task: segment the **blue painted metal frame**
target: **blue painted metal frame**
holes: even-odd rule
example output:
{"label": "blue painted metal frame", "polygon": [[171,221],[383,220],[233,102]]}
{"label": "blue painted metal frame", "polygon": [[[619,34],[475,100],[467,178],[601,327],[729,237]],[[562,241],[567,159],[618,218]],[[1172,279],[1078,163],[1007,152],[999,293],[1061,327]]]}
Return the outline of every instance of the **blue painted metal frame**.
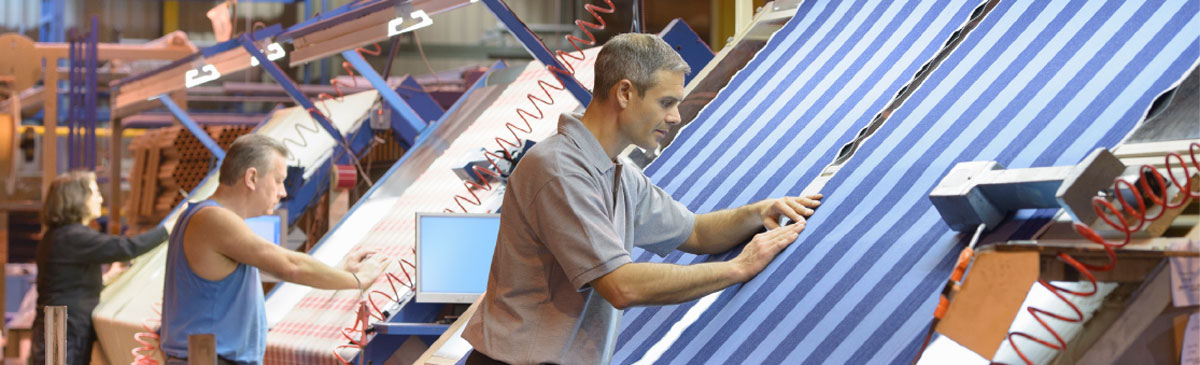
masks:
{"label": "blue painted metal frame", "polygon": [[712,50],[688,24],[681,19],[674,19],[659,33],[660,37],[675,49],[690,67],[692,72],[685,76],[685,84],[691,81],[694,76],[702,69],[714,58],[714,54]]}
{"label": "blue painted metal frame", "polygon": [[92,15],[91,20],[91,30],[88,35],[85,46],[85,65],[86,69],[84,82],[85,100],[85,122],[86,126],[85,147],[86,155],[84,163],[90,170],[95,171],[96,167],[96,150],[97,104],[98,32],[98,16]]}
{"label": "blue painted metal frame", "polygon": [[[440,309],[441,304],[417,303],[410,301],[394,316],[388,321],[391,323],[402,322],[418,322],[414,325],[389,327],[388,330],[403,331],[407,329],[414,331],[421,331],[432,330],[434,327],[420,327],[421,325],[438,326],[427,323],[434,318],[422,317],[423,313],[429,310],[430,306],[436,306]],[[493,72],[508,67],[503,61],[497,61],[471,86],[463,94],[444,114],[442,118],[432,124],[417,137],[414,149],[424,144],[438,127],[462,105],[474,91],[485,86],[489,75]],[[369,342],[360,357],[374,363],[383,363],[407,339],[407,335],[400,336],[377,336]],[[405,161],[409,155],[405,154],[401,159],[395,163],[379,181],[386,181]],[[351,208],[347,215],[353,214],[355,210],[375,192],[379,184],[367,191],[357,205]],[[419,336],[427,344],[432,344],[438,336],[434,335]],[[325,242],[321,240],[310,252],[316,251]],[[342,222],[331,228],[331,232],[339,228]]]}
{"label": "blue painted metal frame", "polygon": [[583,106],[587,106],[590,102],[592,97],[591,92],[584,87],[572,74],[566,72],[567,68],[562,65],[560,61],[530,29],[511,10],[502,0],[481,0],[489,9],[524,46],[535,58],[547,66]]}
{"label": "blue painted metal frame", "polygon": [[368,363],[382,364],[392,355],[399,346],[411,336],[417,336],[428,345],[436,341],[451,325],[432,323],[447,305],[439,303],[420,303],[410,300],[387,322],[379,322],[371,324],[377,335],[366,344],[360,357]]}
{"label": "blue painted metal frame", "polygon": [[68,72],[65,102],[60,102],[60,115],[65,116],[63,122],[68,128],[67,152],[68,156],[67,166],[69,170],[81,169],[96,170],[96,136],[95,129],[97,125],[97,90],[96,85],[98,17],[91,16],[91,32],[80,34],[74,27],[69,31],[68,44]]}
{"label": "blue painted metal frame", "polygon": [[[486,86],[487,77],[493,72],[508,67],[503,61],[498,61],[478,80],[469,88],[464,93],[460,98],[443,116],[443,118],[433,123],[418,136],[414,145],[414,149],[422,146],[439,126],[462,105],[475,90]],[[377,184],[364,193],[362,198],[347,212],[347,216],[354,214],[355,211],[376,192],[381,184]],[[409,155],[405,154],[395,163],[389,169],[378,181],[386,181],[407,159]],[[309,252],[314,252],[319,249],[325,242],[323,237]],[[342,222],[339,222],[329,229],[331,232],[341,227]],[[265,297],[269,297],[275,289],[265,294]]]}
{"label": "blue painted metal frame", "polygon": [[446,113],[435,99],[411,76],[405,76],[398,87],[394,89],[397,94],[411,106],[426,124],[439,119]]}
{"label": "blue painted metal frame", "polygon": [[65,0],[43,0],[41,3],[41,16],[39,22],[38,42],[62,42],[65,38],[64,30],[65,24]]}
{"label": "blue painted metal frame", "polygon": [[[342,164],[350,163],[351,156],[347,154],[345,148],[338,148],[332,157],[316,167],[312,174],[300,186],[295,192],[289,192],[289,196],[279,204],[286,208],[288,212],[288,225],[293,225],[301,215],[293,212],[302,212],[311,206],[321,194],[329,188],[331,172],[335,163]],[[362,123],[358,130],[350,134],[349,149],[356,155],[364,151],[370,144],[374,136],[370,131],[369,123]]]}
{"label": "blue painted metal frame", "polygon": [[181,123],[186,129],[190,132],[219,160],[224,160],[225,153],[218,143],[211,138],[202,128],[167,95],[163,94],[156,97]]}
{"label": "blue painted metal frame", "polygon": [[406,149],[411,146],[420,132],[425,129],[426,124],[411,106],[400,97],[357,51],[352,49],[341,52],[342,56],[374,87],[378,90],[382,98],[392,109],[395,114],[399,114],[400,118],[391,118],[391,125],[398,138],[397,141],[405,145]]}
{"label": "blue painted metal frame", "polygon": [[[303,93],[297,86],[275,63],[267,58],[247,35],[243,35],[239,38],[242,46],[248,53],[259,61],[261,68],[274,78],[289,96],[306,110],[317,110],[312,102]],[[318,112],[310,114],[326,132],[335,138],[339,145],[345,141],[344,137],[322,113]]]}

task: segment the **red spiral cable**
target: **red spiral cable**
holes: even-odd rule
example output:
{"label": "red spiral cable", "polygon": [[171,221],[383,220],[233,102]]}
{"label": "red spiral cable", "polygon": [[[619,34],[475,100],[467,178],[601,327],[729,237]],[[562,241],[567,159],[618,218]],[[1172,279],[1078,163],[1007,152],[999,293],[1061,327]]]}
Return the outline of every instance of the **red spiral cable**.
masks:
{"label": "red spiral cable", "polygon": [[146,318],[142,321],[142,327],[144,331],[136,333],[133,337],[135,341],[143,346],[135,348],[131,352],[134,357],[133,364],[142,365],[157,365],[160,363],[152,356],[160,350],[160,337],[158,334],[158,330],[161,324],[161,316],[162,304],[160,300],[152,305],[152,309],[156,314]]}
{"label": "red spiral cable", "polygon": [[[539,102],[548,106],[554,104],[553,91],[565,90],[565,81],[561,78],[563,74],[575,75],[576,70],[567,59],[582,61],[587,59],[580,44],[596,45],[596,37],[587,29],[600,30],[605,29],[606,23],[599,13],[614,13],[615,7],[611,0],[604,0],[608,5],[607,9],[591,4],[586,4],[585,9],[594,16],[599,24],[576,20],[575,24],[588,36],[587,40],[571,35],[565,37],[576,49],[579,56],[560,50],[555,52],[567,70],[550,65],[546,66],[559,85],[538,79],[538,84],[544,94],[544,99],[532,93],[526,95],[535,112],[517,108],[516,113],[523,123],[523,127],[513,122],[506,123],[505,127],[511,136],[511,140],[498,135],[493,139],[503,152],[503,156],[493,152],[485,152],[485,157],[495,170],[478,167],[472,167],[483,184],[467,181],[463,183],[470,197],[456,194],[454,201],[463,212],[468,211],[463,202],[477,206],[483,204],[475,190],[491,191],[492,185],[487,176],[498,177],[500,169],[496,159],[513,159],[505,146],[518,147],[524,143],[518,132],[525,134],[532,133],[533,129],[529,119],[540,120],[544,118],[545,114],[538,105]],[[342,364],[349,364],[348,360],[342,357],[339,351],[346,349],[362,349],[366,341],[366,332],[371,317],[381,320],[387,320],[374,299],[381,296],[387,299],[384,303],[395,302],[401,298],[396,283],[415,291],[415,285],[409,272],[410,268],[415,270],[415,265],[407,260],[401,259],[400,266],[404,279],[392,273],[386,273],[382,276],[387,280],[392,290],[391,295],[381,290],[373,290],[359,303],[355,323],[350,327],[342,328],[342,335],[350,342],[333,348],[334,354]],[[343,67],[353,76],[348,63],[343,63]],[[330,96],[323,94],[321,101],[328,100]],[[378,55],[378,45],[372,55]],[[341,95],[340,90],[335,83],[335,90]],[[314,106],[309,112],[319,112]],[[447,207],[446,212],[455,212]],[[365,50],[358,48],[360,54]]]}
{"label": "red spiral cable", "polygon": [[[606,28],[606,23],[599,13],[615,13],[615,6],[611,0],[603,0],[609,8],[603,8],[593,4],[586,4],[585,9],[596,19],[597,24],[577,19],[574,24],[589,38],[587,40],[571,35],[564,36],[578,52],[577,56],[568,51],[557,50],[556,55],[567,70],[551,65],[545,66],[558,82],[557,86],[543,80],[538,80],[539,87],[545,95],[545,100],[532,93],[525,95],[536,114],[520,108],[516,108],[516,113],[524,127],[519,126],[516,122],[509,122],[504,125],[513,140],[504,139],[504,136],[498,136],[493,139],[504,155],[485,151],[485,157],[494,170],[473,166],[472,168],[482,184],[471,181],[465,181],[466,194],[456,195],[453,200],[463,214],[469,211],[464,203],[476,206],[482,205],[482,201],[476,190],[492,191],[492,183],[485,175],[496,177],[501,169],[496,159],[513,159],[506,146],[517,147],[524,143],[517,131],[528,135],[533,129],[529,119],[540,120],[546,116],[538,104],[554,105],[553,91],[565,90],[565,82],[562,78],[564,74],[574,75],[576,70],[569,60],[583,61],[587,58],[580,44],[595,46],[598,41],[591,30],[599,31]],[[445,207],[444,212],[452,213],[457,211]]]}
{"label": "red spiral cable", "polygon": [[[1090,241],[1102,245],[1107,253],[1108,261],[1105,265],[1091,265],[1080,262],[1066,253],[1059,253],[1058,257],[1084,275],[1093,286],[1089,291],[1074,291],[1054,285],[1045,280],[1037,281],[1072,309],[1073,316],[1067,316],[1031,306],[1027,309],[1037,322],[1053,336],[1054,343],[1021,331],[1010,332],[1007,337],[1014,350],[1026,364],[1034,363],[1020,350],[1013,338],[1020,337],[1059,351],[1067,347],[1066,341],[1046,323],[1043,316],[1073,323],[1082,322],[1084,316],[1078,307],[1065,297],[1063,293],[1081,297],[1090,297],[1099,291],[1092,270],[1104,272],[1114,269],[1117,261],[1115,249],[1124,247],[1132,241],[1132,235],[1143,228],[1147,223],[1160,219],[1167,210],[1183,207],[1194,198],[1200,198],[1200,193],[1192,191],[1192,173],[1182,155],[1172,152],[1165,156],[1165,169],[1172,185],[1165,185],[1166,181],[1159,170],[1149,165],[1143,165],[1139,170],[1140,192],[1133,183],[1121,178],[1114,182],[1115,199],[1120,202],[1121,209],[1103,197],[1094,197],[1092,201],[1094,210],[1107,225],[1125,236],[1121,242],[1107,241],[1087,225],[1075,221],[1073,228]],[[1200,150],[1200,143],[1192,142],[1188,149],[1191,164],[1200,174],[1200,159],[1196,158]],[[1163,208],[1153,216],[1147,216],[1147,209],[1143,196]],[[1179,188],[1182,198],[1174,205],[1167,193],[1172,186]],[[1183,170],[1184,182],[1180,183],[1172,166],[1172,160],[1176,160]],[[1157,195],[1149,184],[1148,178],[1153,178],[1163,192],[1162,196]],[[1132,199],[1125,199],[1122,187],[1127,188],[1132,194]],[[1116,217],[1116,221],[1110,218],[1107,212]],[[1130,200],[1137,203],[1131,205]]]}
{"label": "red spiral cable", "polygon": [[[415,286],[408,268],[415,268],[414,263],[401,258],[399,262],[401,271],[404,276],[403,280],[398,276],[392,273],[383,273],[382,277],[387,281],[392,290],[391,295],[382,290],[373,290],[366,293],[366,297],[359,300],[356,312],[356,320],[352,326],[342,328],[341,333],[343,337],[347,339],[349,343],[336,346],[333,350],[335,357],[343,364],[349,365],[351,363],[341,355],[340,351],[346,349],[353,349],[362,350],[366,342],[366,335],[371,317],[383,322],[387,317],[374,299],[380,295],[387,299],[384,303],[398,302],[401,296],[397,287],[397,283],[407,288],[411,291],[415,291]],[[369,287],[374,283],[364,283],[365,287]]]}

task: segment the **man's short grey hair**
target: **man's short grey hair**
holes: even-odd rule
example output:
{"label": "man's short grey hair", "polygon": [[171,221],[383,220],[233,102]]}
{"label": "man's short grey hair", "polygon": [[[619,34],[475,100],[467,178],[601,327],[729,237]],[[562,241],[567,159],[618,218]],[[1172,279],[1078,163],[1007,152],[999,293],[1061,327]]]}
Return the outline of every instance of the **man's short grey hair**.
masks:
{"label": "man's short grey hair", "polygon": [[232,185],[238,182],[249,168],[254,167],[262,174],[273,168],[274,156],[288,157],[288,151],[283,144],[269,137],[256,134],[247,134],[237,138],[230,146],[220,167],[219,183],[226,185]]}
{"label": "man's short grey hair", "polygon": [[600,52],[595,63],[594,98],[599,101],[607,100],[610,89],[624,79],[629,80],[642,96],[658,81],[654,78],[654,73],[660,70],[689,73],[691,68],[674,49],[657,35],[634,33],[626,33],[615,36],[606,42]]}

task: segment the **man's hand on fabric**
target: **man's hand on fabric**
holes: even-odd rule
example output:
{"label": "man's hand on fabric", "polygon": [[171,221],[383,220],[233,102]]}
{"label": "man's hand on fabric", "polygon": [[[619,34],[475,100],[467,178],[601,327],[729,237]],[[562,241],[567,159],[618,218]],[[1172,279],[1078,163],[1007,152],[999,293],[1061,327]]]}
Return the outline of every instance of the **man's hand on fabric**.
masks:
{"label": "man's hand on fabric", "polygon": [[781,217],[786,217],[797,223],[804,223],[806,217],[810,216],[814,213],[814,209],[820,205],[820,200],[824,197],[820,194],[814,194],[801,197],[785,197],[765,200],[760,203],[762,207],[760,214],[763,220],[763,225],[768,229],[775,229],[781,227],[779,222]]}
{"label": "man's hand on fabric", "polygon": [[799,233],[806,227],[802,217],[798,222],[773,229],[762,233],[756,234],[739,255],[731,261],[737,264],[741,273],[741,283],[750,280],[760,272],[785,248],[795,241]]}

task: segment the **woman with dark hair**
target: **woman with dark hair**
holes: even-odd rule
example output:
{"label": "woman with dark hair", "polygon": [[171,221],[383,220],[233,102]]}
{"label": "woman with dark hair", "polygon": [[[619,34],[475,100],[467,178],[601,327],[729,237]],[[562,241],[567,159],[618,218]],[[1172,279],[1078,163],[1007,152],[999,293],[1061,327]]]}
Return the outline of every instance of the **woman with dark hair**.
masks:
{"label": "woman with dark hair", "polygon": [[67,364],[86,364],[90,361],[92,349],[96,336],[92,323],[92,312],[98,303],[100,292],[103,287],[101,264],[128,260],[144,253],[167,240],[168,232],[162,225],[135,237],[114,236],[95,231],[88,226],[90,222],[101,215],[102,198],[93,172],[77,171],[61,175],[53,180],[44,199],[41,218],[46,230],[36,249],[38,299],[36,315],[32,330],[32,349],[29,364],[45,364],[44,306],[67,306]]}

